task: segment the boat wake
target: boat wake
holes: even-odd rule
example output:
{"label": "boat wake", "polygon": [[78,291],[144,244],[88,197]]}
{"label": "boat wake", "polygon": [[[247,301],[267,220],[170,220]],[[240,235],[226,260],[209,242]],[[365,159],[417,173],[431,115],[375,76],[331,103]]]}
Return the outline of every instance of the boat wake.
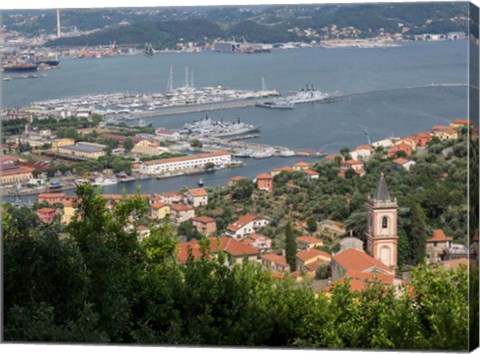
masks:
{"label": "boat wake", "polygon": [[470,86],[469,84],[465,83],[432,83],[430,84],[414,86],[410,86],[401,88],[394,88],[379,90],[375,90],[346,94],[345,97],[352,96],[369,94],[376,93],[381,93],[395,91],[405,90],[418,89],[426,88],[447,87],[466,87]]}

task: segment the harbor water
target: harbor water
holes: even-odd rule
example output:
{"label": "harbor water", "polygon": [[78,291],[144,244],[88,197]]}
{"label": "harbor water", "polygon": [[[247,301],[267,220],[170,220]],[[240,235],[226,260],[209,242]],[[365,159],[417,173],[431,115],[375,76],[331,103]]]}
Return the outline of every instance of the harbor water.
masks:
{"label": "harbor water", "polygon": [[[35,101],[100,93],[127,92],[149,93],[166,91],[170,67],[174,66],[174,86],[183,86],[185,66],[194,71],[194,84],[199,87],[220,85],[238,89],[260,90],[264,78],[268,89],[275,89],[285,95],[311,84],[325,92],[341,91],[344,95],[341,101],[328,104],[311,103],[295,105],[294,110],[279,110],[254,107],[229,109],[207,112],[212,119],[234,120],[239,117],[248,124],[262,124],[260,137],[248,141],[272,145],[336,152],[344,146],[352,148],[368,142],[364,132],[367,128],[372,142],[391,136],[404,136],[431,129],[434,124],[447,124],[455,118],[467,116],[467,80],[468,70],[467,41],[405,42],[401,47],[382,49],[339,48],[335,49],[311,48],[274,51],[266,54],[242,55],[209,52],[199,53],[159,53],[153,59],[142,56],[125,56],[95,59],[61,59],[61,69],[49,71],[46,77],[29,80],[14,80],[2,83],[2,108],[25,106]],[[272,168],[292,164],[306,158],[272,158],[260,160],[245,159],[246,166],[202,175],[206,187],[227,183],[228,178],[240,175],[251,178]],[[135,192],[135,185],[141,184],[143,193],[156,193],[196,186],[199,176],[184,176],[165,180],[145,180],[104,187],[105,193],[120,193],[124,187],[129,192]],[[204,117],[205,113],[193,113],[145,118],[155,127],[180,128],[185,123]]]}

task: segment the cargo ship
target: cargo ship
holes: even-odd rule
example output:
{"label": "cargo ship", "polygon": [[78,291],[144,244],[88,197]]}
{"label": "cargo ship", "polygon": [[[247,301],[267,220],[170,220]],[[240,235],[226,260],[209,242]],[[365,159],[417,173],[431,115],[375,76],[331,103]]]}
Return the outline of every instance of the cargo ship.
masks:
{"label": "cargo ship", "polygon": [[39,68],[37,64],[27,63],[4,63],[6,64],[2,64],[2,70],[5,72],[24,72],[35,71]]}

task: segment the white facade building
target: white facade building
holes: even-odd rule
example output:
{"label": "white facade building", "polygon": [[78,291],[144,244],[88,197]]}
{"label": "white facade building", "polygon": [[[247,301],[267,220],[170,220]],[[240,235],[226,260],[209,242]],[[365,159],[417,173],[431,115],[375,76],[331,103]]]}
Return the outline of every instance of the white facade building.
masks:
{"label": "white facade building", "polygon": [[229,152],[223,151],[221,152],[201,154],[179,157],[157,160],[143,162],[140,166],[140,172],[143,174],[160,174],[165,172],[169,172],[185,170],[197,168],[203,168],[208,163],[212,163],[216,166],[221,167],[231,163],[231,156]]}

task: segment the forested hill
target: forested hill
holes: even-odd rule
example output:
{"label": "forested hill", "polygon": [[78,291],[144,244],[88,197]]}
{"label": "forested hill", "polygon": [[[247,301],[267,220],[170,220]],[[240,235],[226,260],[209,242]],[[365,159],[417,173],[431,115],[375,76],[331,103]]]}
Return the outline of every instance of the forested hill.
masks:
{"label": "forested hill", "polygon": [[[109,9],[65,11],[62,15],[62,27],[75,26],[79,31],[96,30],[96,32],[76,37],[62,38],[49,42],[49,46],[76,46],[109,44],[113,40],[120,44],[143,44],[150,41],[156,48],[166,48],[171,47],[181,40],[201,43],[206,40],[218,39],[229,40],[233,39],[269,43],[293,41],[309,41],[314,38],[307,33],[319,34],[316,38],[341,38],[355,36],[361,38],[376,36],[383,33],[402,33],[406,36],[423,33],[445,33],[451,31],[467,31],[468,3],[398,3],[396,4],[363,4],[317,5],[226,7],[175,8],[149,9]],[[55,28],[54,13],[39,16],[36,27],[34,21],[22,22],[11,18],[11,13],[4,14],[4,22],[7,28],[32,33],[39,31],[51,31]],[[51,22],[50,27],[44,23]]]}

